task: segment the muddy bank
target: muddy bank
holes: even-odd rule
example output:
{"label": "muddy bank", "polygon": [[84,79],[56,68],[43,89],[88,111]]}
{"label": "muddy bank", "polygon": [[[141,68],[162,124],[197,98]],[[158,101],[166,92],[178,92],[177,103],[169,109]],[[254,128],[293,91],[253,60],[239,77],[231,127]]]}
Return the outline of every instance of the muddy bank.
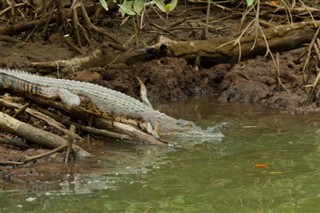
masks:
{"label": "muddy bank", "polygon": [[[319,104],[316,102],[308,103],[308,90],[304,85],[302,73],[303,63],[298,62],[297,58],[303,53],[304,49],[300,48],[292,51],[281,53],[279,59],[280,80],[282,85],[277,84],[275,64],[269,57],[257,56],[256,58],[243,61],[237,64],[218,64],[208,68],[201,67],[198,71],[189,63],[185,59],[168,57],[128,66],[124,64],[118,64],[103,68],[94,68],[70,75],[67,77],[77,80],[85,80],[105,86],[125,93],[139,99],[140,86],[135,77],[139,77],[145,84],[148,90],[148,97],[152,103],[159,103],[182,100],[197,96],[217,94],[218,101],[225,102],[238,102],[256,104],[277,109],[284,112],[291,113],[307,113],[320,111]],[[315,76],[307,80],[312,84]]]}
{"label": "muddy bank", "polygon": [[[308,91],[304,85],[301,71],[304,64],[298,63],[296,61],[299,56],[305,50],[301,49],[283,53],[280,56],[280,79],[283,86],[278,86],[275,76],[275,66],[272,60],[268,58],[260,56],[253,59],[247,60],[239,64],[234,65],[230,71],[225,75],[219,87],[219,101],[228,102],[239,102],[257,104],[278,109],[284,112],[291,113],[299,113],[320,112],[319,103],[308,104]],[[313,82],[313,78],[308,81]]]}
{"label": "muddy bank", "polygon": [[[319,112],[318,103],[307,104],[307,92],[302,81],[302,64],[295,61],[304,50],[303,48],[296,50],[287,52],[280,54],[280,78],[282,83],[285,88],[277,86],[275,75],[275,70],[273,61],[269,58],[258,56],[253,59],[246,60],[238,64],[218,64],[208,68],[201,67],[198,71],[192,64],[188,63],[185,59],[165,57],[149,61],[136,63],[130,66],[123,64],[116,64],[105,67],[93,67],[89,69],[78,72],[65,73],[52,72],[50,75],[77,80],[90,82],[102,85],[122,92],[139,99],[140,94],[140,85],[137,79],[138,76],[145,84],[148,90],[148,96],[152,104],[173,101],[178,101],[197,96],[214,94],[218,94],[218,100],[225,102],[240,102],[257,104],[278,109],[290,113],[298,113]],[[30,71],[37,71],[28,64],[35,61],[42,61],[55,60],[63,58],[70,58],[74,57],[74,53],[63,43],[48,43],[34,42],[21,44],[9,45],[5,42],[0,42],[0,63],[1,67],[17,68]]]}
{"label": "muddy bank", "polygon": [[[140,93],[140,85],[137,79],[138,76],[144,83],[148,90],[148,97],[152,103],[183,100],[191,97],[204,95],[214,93],[216,88],[218,88],[221,81],[226,72],[230,69],[230,65],[226,64],[221,64],[209,69],[202,69],[198,71],[184,59],[165,57],[160,59],[136,63],[132,65],[118,64],[111,65],[103,68],[99,67],[94,67],[78,72],[71,72],[67,73],[55,71],[51,71],[51,76],[89,82],[99,84],[117,90],[139,99]],[[4,42],[0,42],[0,63],[1,67],[16,68],[37,73],[37,69],[30,66],[31,62],[56,60],[70,58],[74,57],[74,53],[65,45],[61,43],[55,44],[38,42],[10,45]]]}
{"label": "muddy bank", "polygon": [[143,63],[138,63],[128,66],[124,64],[118,64],[103,68],[94,68],[73,74],[68,76],[69,78],[82,81],[85,80],[117,90],[134,97],[140,100],[140,85],[137,79],[138,76],[144,83],[148,91],[148,97],[152,104],[154,103],[184,100],[188,98],[209,94],[213,94],[220,84],[224,76],[230,68],[231,66],[227,64],[222,64],[209,69],[205,69],[198,71],[185,60],[180,58],[172,58],[166,57],[158,60],[154,60]]}

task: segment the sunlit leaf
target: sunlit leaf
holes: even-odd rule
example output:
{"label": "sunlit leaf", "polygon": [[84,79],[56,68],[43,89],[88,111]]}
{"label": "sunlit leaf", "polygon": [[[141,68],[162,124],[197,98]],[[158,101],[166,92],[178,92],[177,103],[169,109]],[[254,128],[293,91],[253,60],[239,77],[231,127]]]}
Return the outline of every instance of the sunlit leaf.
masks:
{"label": "sunlit leaf", "polygon": [[177,5],[178,1],[179,0],[172,0],[171,3],[166,4],[168,5],[165,5],[166,12],[168,13],[175,9]]}
{"label": "sunlit leaf", "polygon": [[109,9],[107,4],[105,0],[100,0],[100,2],[103,8],[107,11],[109,10],[107,9]]}
{"label": "sunlit leaf", "polygon": [[246,0],[248,7],[249,7],[253,4],[254,0]]}

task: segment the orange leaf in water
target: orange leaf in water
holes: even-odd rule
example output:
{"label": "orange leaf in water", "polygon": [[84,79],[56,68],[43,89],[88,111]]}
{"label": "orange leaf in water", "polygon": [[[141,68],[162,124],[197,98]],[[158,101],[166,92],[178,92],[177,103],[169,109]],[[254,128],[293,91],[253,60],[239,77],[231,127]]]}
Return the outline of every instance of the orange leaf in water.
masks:
{"label": "orange leaf in water", "polygon": [[256,168],[266,168],[269,166],[267,164],[263,163],[257,163],[253,166]]}

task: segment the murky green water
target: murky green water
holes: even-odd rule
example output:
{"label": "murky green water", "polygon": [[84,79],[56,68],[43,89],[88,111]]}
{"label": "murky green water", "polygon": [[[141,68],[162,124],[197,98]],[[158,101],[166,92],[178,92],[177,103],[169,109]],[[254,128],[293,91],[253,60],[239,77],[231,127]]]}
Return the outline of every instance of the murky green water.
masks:
{"label": "murky green water", "polygon": [[[222,140],[204,141],[187,141],[182,138],[180,143],[195,144],[191,150],[173,150],[169,148],[144,146],[116,143],[100,145],[99,150],[91,150],[97,154],[96,158],[76,163],[67,167],[64,172],[50,178],[34,181],[30,180],[30,184],[26,187],[7,185],[0,193],[0,212],[166,212],[303,212],[319,212],[320,206],[320,150],[319,146],[320,122],[318,115],[297,116],[280,113],[276,111],[259,107],[253,107],[241,105],[214,103],[211,98],[202,98],[181,103],[162,106],[163,110],[173,115],[196,121],[200,125],[204,127],[219,124],[223,126],[222,131],[225,136]],[[116,154],[111,156],[104,155],[104,149]]]}

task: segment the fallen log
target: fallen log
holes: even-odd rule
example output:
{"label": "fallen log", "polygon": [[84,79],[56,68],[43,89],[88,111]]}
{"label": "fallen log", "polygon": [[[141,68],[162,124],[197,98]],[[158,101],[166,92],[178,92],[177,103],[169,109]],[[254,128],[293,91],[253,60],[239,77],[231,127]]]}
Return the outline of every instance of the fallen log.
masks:
{"label": "fallen log", "polygon": [[215,38],[207,40],[178,41],[162,36],[159,37],[159,41],[154,45],[143,49],[129,50],[116,53],[110,46],[95,50],[90,54],[86,56],[82,56],[67,60],[61,60],[41,62],[35,62],[31,64],[36,67],[48,67],[74,71],[99,66],[101,67],[117,63],[122,63],[131,64],[140,61],[146,61],[162,57],[162,56],[181,57],[193,61],[200,60],[201,64],[209,63],[209,64],[225,63],[235,63],[241,59],[253,58],[259,55],[265,54],[269,48],[273,52],[281,52],[290,50],[301,47],[303,44],[311,41],[317,29],[320,25],[320,21],[310,22],[300,22],[292,24],[280,25],[261,31],[256,35],[245,36],[236,38],[232,37],[222,38]]}
{"label": "fallen log", "polygon": [[[60,102],[56,100],[52,100],[43,98],[39,96],[29,95],[31,94],[26,94],[26,98],[27,97],[32,100],[39,105],[53,107],[62,110],[67,113],[71,116],[81,120],[85,122],[89,120],[89,116],[94,116],[94,125],[92,126],[98,125],[96,126],[101,127],[100,130],[109,130],[107,131],[96,131],[91,133],[95,133],[105,135],[109,134],[109,137],[127,140],[131,140],[145,143],[145,144],[165,146],[171,145],[166,142],[158,139],[154,137],[154,136],[139,129],[139,122],[132,122],[132,120],[128,120],[129,124],[125,123],[125,119],[121,119],[120,118],[121,122],[117,122],[117,118],[112,117],[110,114],[102,112],[99,110],[95,109],[91,103],[81,102],[81,105],[77,107],[68,108]],[[91,131],[90,128],[83,128],[84,132],[85,130]]]}
{"label": "fallen log", "polygon": [[[10,116],[2,112],[0,112],[0,128],[8,132],[19,136],[40,145],[50,148],[56,148],[62,146],[67,146],[68,144],[67,140],[59,136],[49,132],[33,127],[30,125],[13,118]],[[80,157],[90,157],[90,154],[77,145],[73,145],[73,149],[77,156]]]}
{"label": "fallen log", "polygon": [[78,125],[78,124],[74,122],[69,120],[62,116],[54,113],[42,108],[38,107],[37,109],[44,114],[67,126],[75,125],[79,129],[83,131],[88,133],[93,134],[99,135],[111,138],[122,140],[128,140],[133,139],[128,136],[128,135],[117,133],[104,129],[100,129],[88,126],[82,125]]}
{"label": "fallen log", "polygon": [[316,21],[314,22],[310,21],[308,22],[302,22],[284,25],[279,25],[262,31],[258,31],[257,35],[244,36],[240,38],[235,38],[231,37],[227,38],[216,38],[207,40],[177,41],[161,36],[158,43],[148,48],[148,52],[153,52],[159,54],[176,57],[182,57],[188,60],[195,60],[199,59],[203,62],[216,63],[221,63],[225,62],[234,63],[240,59],[246,59],[255,57],[257,55],[265,54],[268,48],[273,52],[281,52],[286,51],[300,47],[305,43],[307,43],[311,41],[316,31],[320,25],[320,21]]}
{"label": "fallen log", "polygon": [[[31,108],[26,108],[25,111],[29,114],[33,116],[38,118],[38,119],[42,120],[47,123],[47,124],[64,133],[64,134],[68,134],[69,130],[64,127],[63,125],[52,118],[38,111]],[[15,103],[0,97],[0,105],[11,108],[16,109],[18,109],[22,107],[22,105],[17,103]],[[77,140],[82,138],[78,135],[76,135]],[[12,117],[16,118],[15,116]]]}
{"label": "fallen log", "polygon": [[100,117],[96,117],[94,123],[98,126],[104,128],[114,128],[115,130],[128,135],[139,142],[140,143],[145,143],[150,145],[169,146],[171,145],[168,143],[155,138],[155,137],[136,128],[127,124],[122,123],[118,122],[113,122],[104,118]]}
{"label": "fallen log", "polygon": [[38,68],[54,68],[54,70],[59,70],[67,72],[76,71],[82,70],[94,67],[102,67],[114,64],[120,63],[131,64],[135,63],[139,61],[146,61],[154,59],[160,57],[160,55],[155,54],[147,52],[143,49],[128,50],[119,52],[110,47],[115,45],[112,45],[101,47],[95,50],[84,56],[79,56],[71,59],[39,62],[34,62],[30,64],[40,72]]}

